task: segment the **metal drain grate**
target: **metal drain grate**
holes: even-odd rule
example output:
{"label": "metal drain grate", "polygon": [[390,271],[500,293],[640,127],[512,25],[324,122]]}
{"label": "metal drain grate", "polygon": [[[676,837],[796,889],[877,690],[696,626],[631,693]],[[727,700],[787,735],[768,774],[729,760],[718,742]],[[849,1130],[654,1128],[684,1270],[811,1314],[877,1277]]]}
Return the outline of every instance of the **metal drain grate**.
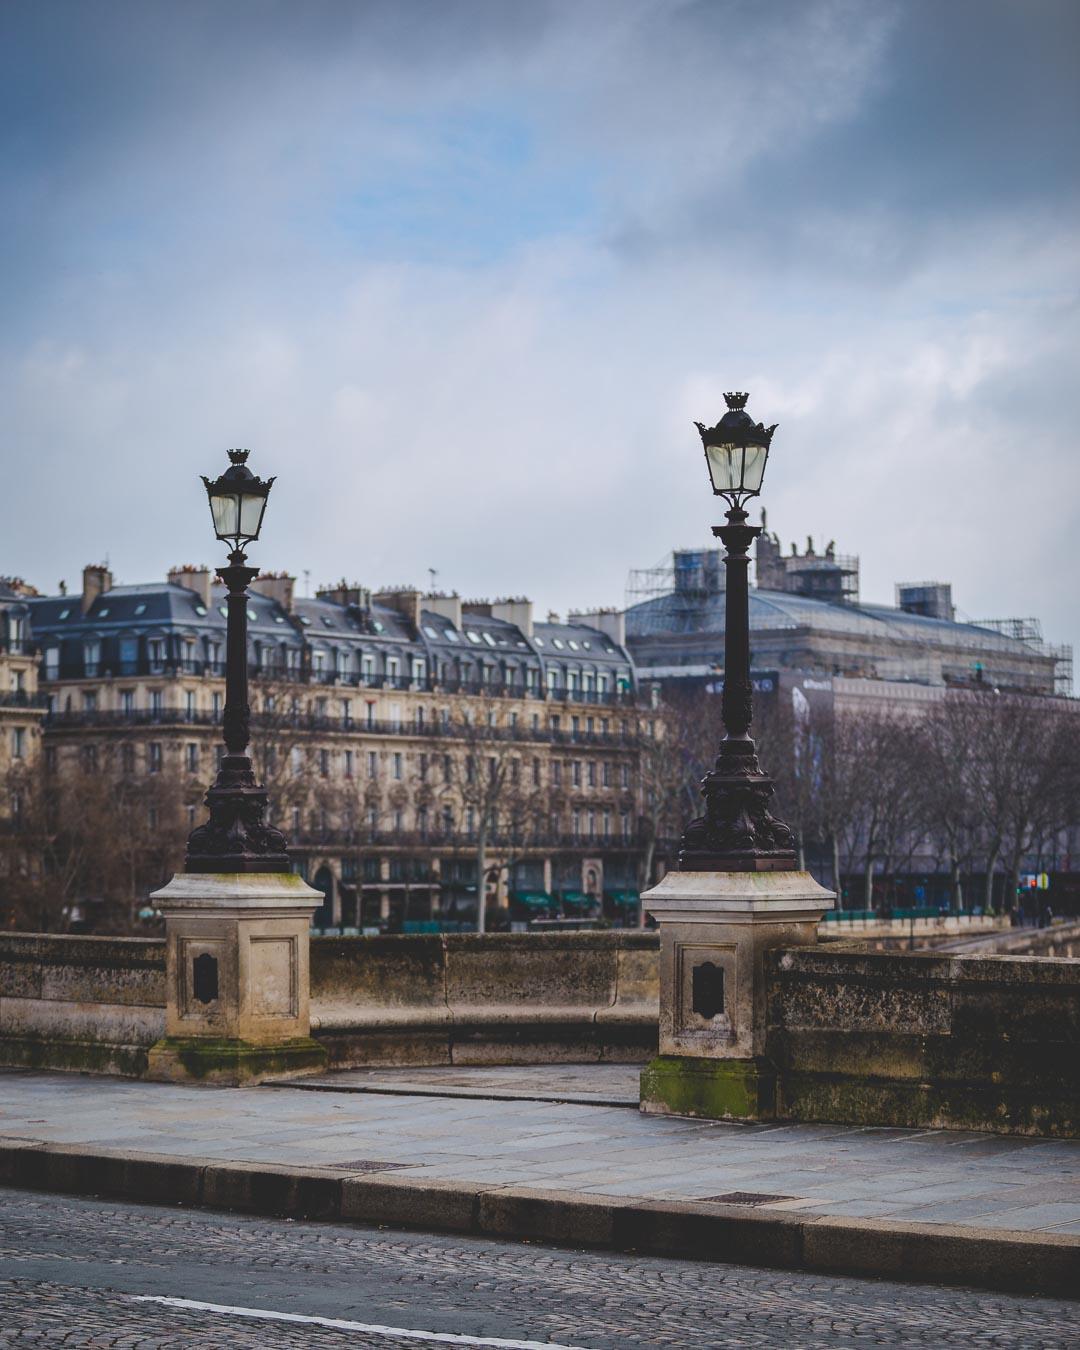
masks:
{"label": "metal drain grate", "polygon": [[751,1207],[775,1202],[796,1200],[798,1197],[786,1195],[735,1191],[728,1193],[701,1198],[704,1202],[746,1206]]}
{"label": "metal drain grate", "polygon": [[410,1167],[415,1165],[396,1162],[360,1159],[327,1164],[332,1169],[362,1172],[371,1172],[389,1170],[396,1170]]}

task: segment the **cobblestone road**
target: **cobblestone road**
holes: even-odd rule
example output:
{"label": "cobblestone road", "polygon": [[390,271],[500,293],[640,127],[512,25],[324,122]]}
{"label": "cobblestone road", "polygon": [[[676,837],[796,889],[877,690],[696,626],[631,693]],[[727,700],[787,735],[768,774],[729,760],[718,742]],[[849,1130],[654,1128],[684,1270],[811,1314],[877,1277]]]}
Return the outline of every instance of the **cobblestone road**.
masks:
{"label": "cobblestone road", "polygon": [[877,1345],[1071,1348],[1080,1344],[1080,1305],[1050,1299],[1013,1297],[965,1290],[802,1275],[749,1268],[556,1250],[521,1245],[107,1203],[9,1191],[0,1193],[0,1346],[209,1348],[214,1347],[391,1347],[423,1344],[404,1335],[257,1320],[139,1301],[147,1296],[162,1296],[455,1335],[466,1345],[484,1344],[480,1337],[612,1350],[624,1347],[853,1347]]}

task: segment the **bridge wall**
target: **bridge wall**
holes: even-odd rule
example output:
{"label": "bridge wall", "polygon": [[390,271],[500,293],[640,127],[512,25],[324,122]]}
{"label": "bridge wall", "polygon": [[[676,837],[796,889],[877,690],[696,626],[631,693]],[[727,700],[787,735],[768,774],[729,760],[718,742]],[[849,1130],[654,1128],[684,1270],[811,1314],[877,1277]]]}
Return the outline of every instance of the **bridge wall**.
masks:
{"label": "bridge wall", "polygon": [[1008,1133],[1072,1136],[1080,1135],[1080,961],[1025,956],[867,953],[855,943],[775,952],[770,959],[768,1052],[779,1069],[779,1113],[787,1119],[991,1130]]}
{"label": "bridge wall", "polygon": [[[1057,958],[870,952],[851,942],[772,953],[770,973],[768,1053],[779,1068],[779,1113],[789,1119],[1080,1136],[1080,961]],[[657,940],[654,933],[618,932],[321,939],[312,940],[313,1031],[336,1066],[625,1061],[644,1061],[656,1052],[658,1006]],[[144,1075],[148,1049],[164,1031],[164,942],[157,940],[1,934],[0,939],[0,1065]]]}

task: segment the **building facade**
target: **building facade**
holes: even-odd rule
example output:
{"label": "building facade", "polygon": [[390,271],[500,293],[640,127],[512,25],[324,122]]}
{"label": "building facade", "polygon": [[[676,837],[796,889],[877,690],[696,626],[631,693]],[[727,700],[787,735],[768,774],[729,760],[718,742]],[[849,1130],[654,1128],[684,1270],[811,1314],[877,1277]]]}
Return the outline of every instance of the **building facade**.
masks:
{"label": "building facade", "polygon": [[[748,601],[754,671],[773,680],[784,671],[819,677],[945,687],[987,687],[1013,693],[1047,695],[1072,693],[1072,649],[1046,645],[1036,619],[959,622],[947,582],[899,583],[895,607],[859,601],[859,558],[837,554],[833,541],[818,553],[811,538],[801,554],[794,543],[784,554],[777,536],[763,529],[756,542],[755,581]],[[631,574],[626,613],[626,640],[641,681],[697,680],[715,683],[723,670],[725,586],[720,550],[677,550],[665,565]]]}
{"label": "building facade", "polygon": [[[407,928],[439,922],[473,927],[481,884],[488,909],[505,918],[552,911],[627,913],[636,898],[637,746],[642,727],[632,663],[624,646],[602,624],[535,622],[529,600],[473,601],[403,588],[376,593],[343,583],[300,598],[291,576],[262,576],[253,583],[248,615],[254,760],[270,791],[271,808],[305,877],[327,895],[317,926],[330,929]],[[202,795],[216,771],[225,688],[225,591],[207,568],[175,568],[164,583],[118,586],[104,566],[89,566],[79,595],[28,596],[25,602],[46,707],[38,710],[48,776],[106,772],[146,786],[148,811],[180,817],[185,831],[203,818]]]}
{"label": "building facade", "polygon": [[38,691],[38,660],[31,634],[29,599],[35,592],[18,578],[0,578],[0,835],[5,846],[0,849],[0,886],[8,872],[29,870],[38,864],[34,849],[19,846],[29,802],[33,776],[39,767],[43,743],[42,725],[45,714],[45,701]]}

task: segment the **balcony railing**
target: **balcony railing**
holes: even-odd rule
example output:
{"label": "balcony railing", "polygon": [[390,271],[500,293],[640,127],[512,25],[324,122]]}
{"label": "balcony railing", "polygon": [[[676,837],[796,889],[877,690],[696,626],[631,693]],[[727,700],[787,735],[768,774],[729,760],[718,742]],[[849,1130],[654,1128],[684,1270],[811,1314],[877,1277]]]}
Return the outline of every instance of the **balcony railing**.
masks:
{"label": "balcony railing", "polygon": [[[275,822],[285,831],[290,847],[311,848],[352,848],[360,851],[376,847],[400,847],[464,851],[476,846],[476,835],[464,830],[399,831],[369,828],[320,830],[302,827],[297,831],[280,822]],[[542,832],[528,837],[499,832],[488,835],[487,845],[493,849],[507,849],[530,851],[559,849],[586,850],[593,848],[612,850],[629,850],[637,847],[637,837],[626,838],[619,832],[605,834],[598,831],[596,835]]]}
{"label": "balcony railing", "polygon": [[[422,723],[381,719],[358,719],[314,712],[254,712],[251,719],[256,734],[269,732],[281,735],[292,730],[332,735],[366,735],[420,738],[430,743],[446,740],[471,742],[480,754],[486,741],[606,747],[632,746],[638,740],[635,731],[534,728],[526,725],[474,728],[459,722],[426,721]],[[60,728],[166,725],[219,726],[222,714],[206,710],[162,709],[106,709],[56,710],[46,715],[46,726]],[[39,695],[39,706],[47,706],[47,695]]]}
{"label": "balcony railing", "polygon": [[48,707],[48,696],[43,694],[31,694],[26,691],[20,690],[0,693],[0,707],[35,708],[39,709]]}
{"label": "balcony railing", "polygon": [[[253,680],[301,685],[315,685],[346,689],[431,693],[595,706],[632,706],[635,702],[634,691],[628,690],[550,689],[513,682],[446,679],[388,674],[289,669],[276,665],[252,664],[248,670]],[[186,675],[223,678],[226,670],[223,662],[198,660],[154,659],[144,657],[134,661],[65,661],[41,665],[41,678],[49,682],[69,680],[131,678],[142,676],[172,677]]]}

